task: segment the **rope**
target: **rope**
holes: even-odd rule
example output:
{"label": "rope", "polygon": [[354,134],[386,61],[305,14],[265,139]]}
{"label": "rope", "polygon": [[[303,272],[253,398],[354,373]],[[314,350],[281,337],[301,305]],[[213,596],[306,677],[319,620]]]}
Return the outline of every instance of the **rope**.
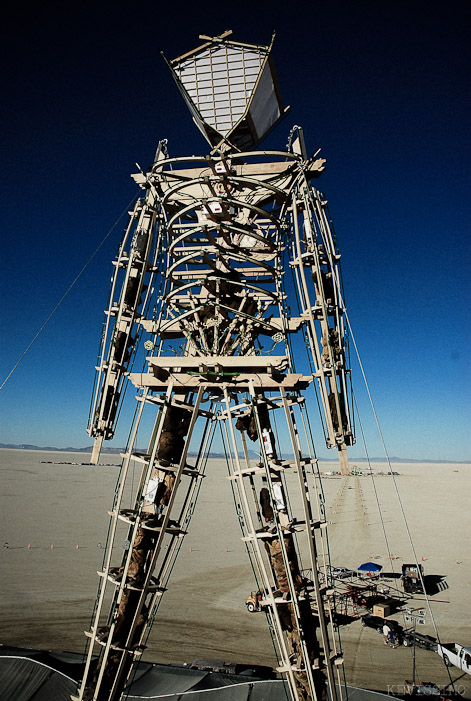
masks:
{"label": "rope", "polygon": [[[427,593],[421,569],[419,565],[418,558],[405,512],[395,476],[392,470],[390,459],[375,407],[359,352],[347,312],[345,308],[345,316],[363,379],[375,420],[377,428],[386,458],[390,475],[392,479],[395,491],[402,517],[413,555],[415,564],[416,565],[427,607],[438,643],[441,644],[438,630],[431,606],[430,599]],[[452,687],[454,686],[450,671],[447,665],[445,664]]]}
{"label": "rope", "polygon": [[29,351],[44,329],[61,305],[77,282],[104,244],[128,209],[136,198],[135,194],[132,199],[125,209],[117,219],[93,253],[77,275],[66,291],[62,296],[29,344],[23,352],[3,382],[0,386],[0,391],[1,391],[18,366]]}
{"label": "rope", "polygon": [[380,503],[373,472],[368,451],[365,437],[355,396],[354,399],[354,404],[357,411],[358,421],[361,433],[369,470],[372,481],[378,511],[380,518],[388,555],[393,573],[394,573],[394,566],[390,547],[386,531],[386,528]]}

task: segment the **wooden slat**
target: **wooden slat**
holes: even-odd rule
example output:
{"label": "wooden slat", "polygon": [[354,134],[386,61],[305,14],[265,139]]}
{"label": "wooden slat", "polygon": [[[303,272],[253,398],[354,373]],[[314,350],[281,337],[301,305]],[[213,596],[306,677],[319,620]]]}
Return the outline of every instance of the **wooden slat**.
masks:
{"label": "wooden slat", "polygon": [[183,357],[175,356],[171,357],[165,356],[151,356],[147,358],[149,365],[164,368],[197,368],[203,366],[210,368],[217,366],[232,368],[240,367],[245,369],[250,368],[275,368],[281,365],[286,365],[288,361],[287,356],[258,356],[253,355],[249,356],[187,356]]}
{"label": "wooden slat", "polygon": [[[311,382],[313,378],[297,373],[284,374],[280,379],[275,379],[269,375],[264,373],[249,374],[241,373],[234,380],[234,386],[238,391],[247,390],[251,382],[255,388],[265,389],[270,392],[282,387],[291,391],[305,389]],[[206,391],[220,386],[222,381],[212,381],[204,380],[199,376],[194,376],[183,373],[171,373],[174,384],[173,390],[177,394],[185,394],[191,391],[193,392],[201,386]],[[154,391],[166,392],[168,383],[157,378],[151,373],[130,373],[129,378],[136,388],[148,388]]]}

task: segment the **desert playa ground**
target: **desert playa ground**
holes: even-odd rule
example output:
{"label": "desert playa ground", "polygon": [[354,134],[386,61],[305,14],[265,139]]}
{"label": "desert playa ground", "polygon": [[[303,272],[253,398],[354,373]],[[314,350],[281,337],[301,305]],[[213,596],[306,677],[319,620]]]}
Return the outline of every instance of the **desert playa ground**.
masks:
{"label": "desert playa ground", "polygon": [[[38,451],[0,450],[2,539],[0,584],[1,644],[82,652],[96,594],[109,517],[106,513],[112,501],[120,458],[103,454],[104,466],[56,464],[87,461],[89,455]],[[382,566],[393,586],[400,586],[394,577],[402,563],[414,560],[398,497],[398,491],[418,560],[423,564],[426,575],[435,575],[441,587],[429,600],[441,641],[471,645],[470,603],[471,559],[469,551],[469,495],[471,491],[471,464],[394,464],[399,476],[379,475],[385,464],[373,464],[374,476],[327,476],[323,479],[332,564],[354,569],[372,559]],[[211,460],[196,510],[153,629],[145,659],[164,663],[191,661],[200,657],[274,665],[278,664],[263,614],[248,614],[243,602],[255,583],[240,534],[223,461]],[[412,676],[412,649],[384,647],[381,635],[355,621],[341,629],[349,685],[393,691]],[[417,653],[417,679],[444,685],[449,683],[448,673],[437,654],[419,649]],[[471,677],[451,667],[452,678],[463,697],[471,699]],[[429,610],[420,632],[435,635]],[[427,603],[418,595],[408,605],[427,608]],[[320,471],[331,471],[332,465],[325,462]],[[394,559],[389,560],[385,536]],[[403,624],[401,611],[393,616]]]}

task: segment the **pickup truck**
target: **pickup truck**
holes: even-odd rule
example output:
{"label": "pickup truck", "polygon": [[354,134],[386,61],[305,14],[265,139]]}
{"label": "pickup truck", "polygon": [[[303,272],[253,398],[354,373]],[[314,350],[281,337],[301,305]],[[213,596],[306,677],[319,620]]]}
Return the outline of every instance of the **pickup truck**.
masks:
{"label": "pickup truck", "polygon": [[409,593],[422,593],[422,583],[424,575],[424,570],[421,564],[403,564],[401,578],[403,586],[404,592]]}
{"label": "pickup truck", "polygon": [[378,633],[382,634],[384,625],[386,622],[390,629],[394,631],[397,637],[402,641],[402,626],[398,622],[393,619],[385,619],[381,617],[370,614],[367,614],[361,617],[361,623],[362,627],[369,627],[374,629]]}
{"label": "pickup truck", "polygon": [[471,675],[471,647],[464,647],[456,643],[447,643],[437,645],[437,652],[443,659],[446,665],[449,666],[453,665]]}

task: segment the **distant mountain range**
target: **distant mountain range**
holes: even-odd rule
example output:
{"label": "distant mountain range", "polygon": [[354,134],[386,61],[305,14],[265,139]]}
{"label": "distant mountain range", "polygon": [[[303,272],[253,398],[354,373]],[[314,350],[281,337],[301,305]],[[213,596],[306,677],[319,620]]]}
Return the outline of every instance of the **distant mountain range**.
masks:
{"label": "distant mountain range", "polygon": [[[30,444],[6,444],[0,443],[0,449],[17,449],[56,452],[79,453],[91,453],[93,448],[92,446],[84,447],[80,448],[70,447],[59,448],[51,446],[44,447]],[[101,452],[111,454],[118,454],[125,451],[123,448],[115,448],[107,446],[103,448]]]}
{"label": "distant mountain range", "polygon": [[[0,449],[13,449],[42,451],[72,453],[92,453],[92,446],[77,448],[71,447],[59,448],[51,446],[42,447],[30,444],[6,444],[0,443]],[[400,458],[395,456],[388,459],[393,463],[426,463],[471,464],[471,461],[431,460],[424,460],[408,458]],[[101,453],[116,455],[125,452],[125,448],[115,448],[108,446],[103,446]],[[373,463],[383,462],[387,462],[386,457],[372,457],[369,461]],[[350,458],[351,464],[368,462],[367,458]],[[320,462],[337,462],[337,458],[325,457],[319,456]],[[212,458],[225,458],[225,453],[210,453]],[[249,450],[249,454],[252,459],[258,457],[257,453]],[[291,454],[287,459],[293,458]],[[195,455],[193,452],[189,455]]]}

